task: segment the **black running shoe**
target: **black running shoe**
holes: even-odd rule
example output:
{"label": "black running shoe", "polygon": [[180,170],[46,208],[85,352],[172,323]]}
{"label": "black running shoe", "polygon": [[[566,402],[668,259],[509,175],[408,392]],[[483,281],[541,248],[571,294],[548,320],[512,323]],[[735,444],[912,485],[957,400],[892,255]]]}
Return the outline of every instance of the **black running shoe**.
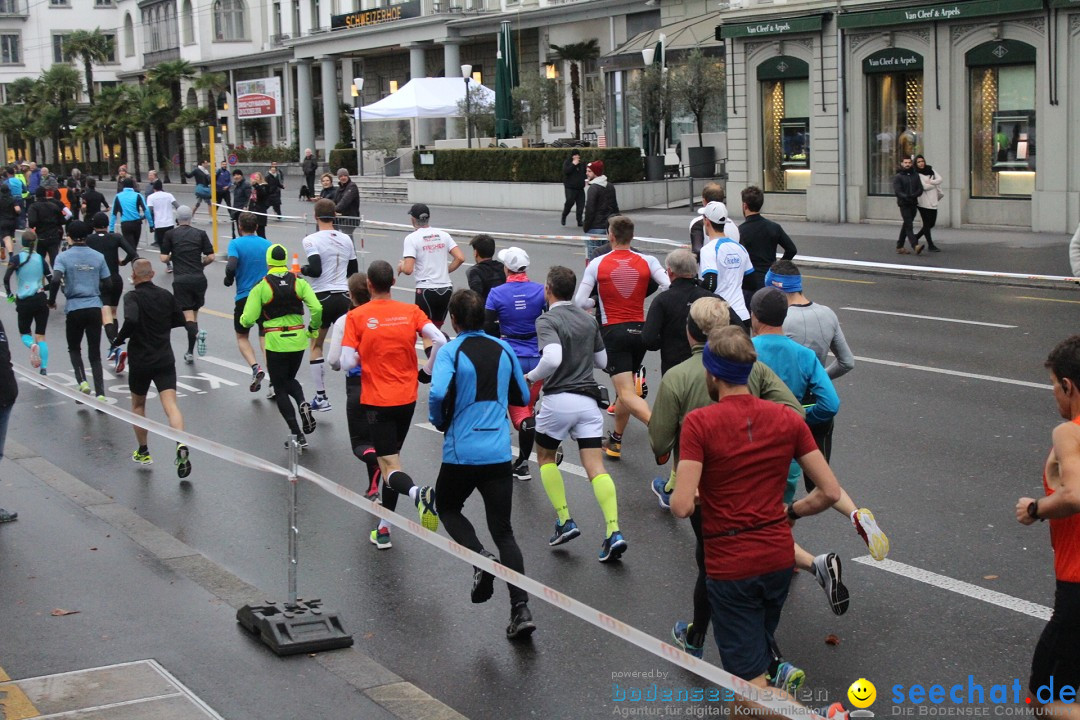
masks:
{"label": "black running shoe", "polygon": [[191,472],[191,463],[189,459],[189,451],[186,445],[178,443],[176,447],[176,456],[175,463],[178,476],[181,480],[187,478]]}
{"label": "black running shoe", "polygon": [[[487,602],[492,596],[494,591],[493,587],[494,577],[491,573],[474,566],[473,583],[471,593],[471,601],[477,604]],[[481,554],[495,561],[495,557],[489,552],[483,552]]]}
{"label": "black running shoe", "polygon": [[512,610],[510,623],[506,630],[506,635],[508,639],[526,638],[537,629],[529,609],[527,603],[523,602],[514,606]]}
{"label": "black running shoe", "polygon": [[303,434],[311,434],[316,428],[316,421],[313,415],[310,404],[307,401],[300,403],[299,408]]}
{"label": "black running shoe", "polygon": [[532,478],[528,459],[523,459],[522,461],[515,464],[513,468],[513,474],[514,478],[520,481],[531,481]]}

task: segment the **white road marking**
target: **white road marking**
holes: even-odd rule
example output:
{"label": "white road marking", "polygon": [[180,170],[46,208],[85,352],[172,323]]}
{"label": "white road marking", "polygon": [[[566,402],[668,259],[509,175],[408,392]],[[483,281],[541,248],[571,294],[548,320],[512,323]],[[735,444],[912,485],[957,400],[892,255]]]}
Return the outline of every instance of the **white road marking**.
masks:
{"label": "white road marking", "polygon": [[[588,479],[588,475],[585,469],[581,466],[564,461],[559,467],[562,472],[567,473]],[[438,433],[440,432],[431,424],[425,422],[423,423],[416,423],[414,426],[427,430]],[[531,453],[529,457],[531,462],[537,462],[536,453]],[[519,448],[511,446],[512,453],[516,458]]]}
{"label": "white road marking", "polygon": [[235,370],[249,376],[251,375],[251,369],[247,367],[234,362],[208,355],[197,358],[201,362],[206,362],[229,369]]}
{"label": "white road marking", "polygon": [[853,561],[871,567],[882,570],[1010,610],[1044,620],[1049,620],[1052,613],[1051,608],[952,578],[888,559],[879,562],[868,555],[854,558]]}
{"label": "white road marking", "polygon": [[921,365],[855,356],[856,361],[922,371],[952,376],[983,380],[1044,390],[1052,389],[1051,385],[973,373],[929,367]]}
{"label": "white road marking", "polygon": [[1018,326],[1013,325],[1001,324],[941,317],[887,311],[848,307],[841,307],[842,310],[910,318],[940,321],[946,322],[1009,329],[1014,329]]}

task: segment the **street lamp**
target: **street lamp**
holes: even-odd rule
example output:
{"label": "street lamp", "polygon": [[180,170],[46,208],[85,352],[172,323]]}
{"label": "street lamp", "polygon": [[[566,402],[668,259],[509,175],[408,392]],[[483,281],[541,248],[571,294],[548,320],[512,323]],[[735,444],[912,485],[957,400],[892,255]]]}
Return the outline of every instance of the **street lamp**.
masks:
{"label": "street lamp", "polygon": [[462,64],[461,70],[465,85],[465,92],[466,114],[465,120],[466,128],[467,147],[471,150],[470,118],[471,112],[469,92],[469,81],[472,74],[472,64]]}
{"label": "street lamp", "polygon": [[353,79],[351,91],[354,101],[354,117],[357,129],[356,136],[357,140],[356,145],[356,152],[358,159],[359,175],[364,176],[363,147],[361,108],[362,90],[365,78],[357,77]]}

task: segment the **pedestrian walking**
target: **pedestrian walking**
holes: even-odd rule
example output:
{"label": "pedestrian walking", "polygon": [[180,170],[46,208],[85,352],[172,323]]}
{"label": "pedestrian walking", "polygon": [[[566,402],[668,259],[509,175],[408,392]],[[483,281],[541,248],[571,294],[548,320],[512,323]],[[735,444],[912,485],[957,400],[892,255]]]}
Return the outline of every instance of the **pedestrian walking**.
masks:
{"label": "pedestrian walking", "polygon": [[173,290],[176,300],[184,314],[188,341],[184,362],[189,365],[193,364],[193,352],[197,350],[199,357],[205,356],[207,351],[207,333],[198,327],[198,312],[205,302],[205,295],[208,285],[204,269],[214,261],[215,255],[213,246],[206,232],[191,226],[192,209],[182,204],[176,211],[176,226],[162,238],[160,260],[173,268]]}
{"label": "pedestrian walking", "polygon": [[[308,447],[307,435],[315,430],[316,422],[301,384],[296,378],[310,339],[316,337],[321,323],[322,307],[307,281],[290,272],[287,266],[289,255],[284,246],[276,244],[267,249],[266,260],[269,270],[265,277],[257,283],[248,295],[240,322],[242,327],[250,329],[261,317],[266,334],[266,364],[271,383],[275,389],[277,406],[291,433],[302,450]],[[304,318],[305,306],[310,320],[305,327]],[[293,405],[295,401],[300,415],[299,424]]]}
{"label": "pedestrian walking", "polygon": [[763,191],[754,185],[744,189],[741,194],[742,210],[745,220],[739,227],[739,236],[737,241],[746,249],[754,271],[744,277],[742,285],[745,303],[749,303],[750,296],[763,286],[766,273],[776,259],[777,247],[783,247],[783,259],[792,260],[797,255],[797,247],[780,224],[766,218],[761,213],[765,198]]}
{"label": "pedestrian walking", "polygon": [[[1054,571],[1056,582],[1053,612],[1038,641],[1033,654],[1028,690],[1030,703],[1036,713],[1051,717],[1071,717],[1075,712],[1073,701],[1076,687],[1080,687],[1080,532],[1080,337],[1075,335],[1058,344],[1050,353],[1045,364],[1053,383],[1053,392],[1059,414],[1064,421],[1052,432],[1052,447],[1044,465],[1042,498],[1020,497],[1014,507],[1018,523],[1029,526],[1038,521],[1049,521],[1050,538],[1054,553]],[[1048,696],[1043,692],[1048,685],[1050,690]],[[1060,688],[1060,695],[1055,695],[1055,687]]]}
{"label": "pedestrian walking", "polygon": [[[236,286],[233,318],[238,347],[242,356],[251,368],[253,378],[248,389],[252,392],[258,392],[266,372],[258,362],[250,340],[250,326],[246,327],[240,323],[247,299],[253,287],[267,275],[266,254],[272,243],[257,234],[258,220],[253,214],[245,212],[240,214],[238,221],[240,235],[231,240],[228,247],[228,259],[225,271],[224,286],[229,287],[235,282]],[[265,332],[261,319],[256,322],[259,327],[259,340],[261,349],[265,358]],[[271,385],[270,400],[274,397]]]}
{"label": "pedestrian walking", "polygon": [[87,352],[97,399],[103,403],[106,399],[100,345],[102,326],[102,301],[100,295],[101,285],[111,277],[105,256],[85,244],[91,228],[82,221],[73,221],[68,229],[72,245],[57,256],[51,276],[49,307],[54,310],[56,298],[62,285],[65,297],[66,335],[69,354],[79,392],[90,395],[91,387],[87,380],[81,347],[83,337],[87,342]]}
{"label": "pedestrian walking", "polygon": [[272,161],[267,174],[265,178],[268,186],[267,211],[272,208],[278,217],[279,222],[281,219],[281,194],[285,187],[284,178],[279,169],[276,161]]}
{"label": "pedestrian walking", "polygon": [[935,226],[938,212],[938,205],[944,194],[941,189],[943,178],[931,166],[927,164],[923,155],[917,155],[915,161],[915,169],[922,184],[923,192],[918,198],[917,202],[919,215],[921,219],[921,227],[915,239],[925,238],[928,252],[940,252],[940,248],[933,243],[932,230]]}
{"label": "pedestrian walking", "polygon": [[[43,375],[47,375],[49,348],[45,338],[49,315],[48,300],[46,292],[51,272],[44,258],[35,251],[36,234],[28,228],[22,236],[23,251],[12,256],[3,280],[4,289],[9,301],[15,304],[19,334],[23,343],[30,350],[30,364]],[[8,283],[13,274],[16,278],[16,289],[13,294]]]}
{"label": "pedestrian walking", "polygon": [[[130,363],[128,381],[132,413],[142,417],[146,416],[146,400],[149,388],[153,385],[166,415],[169,426],[175,430],[184,431],[184,422],[176,398],[177,376],[170,336],[173,329],[184,325],[185,321],[182,311],[171,293],[153,283],[154,271],[149,259],[138,259],[132,265],[132,277],[133,289],[124,295],[124,320],[113,346],[118,347],[128,342]],[[132,460],[141,465],[151,465],[153,461],[148,445],[148,431],[136,424],[133,428],[138,446],[132,454]],[[191,469],[189,450],[185,444],[176,442],[174,462],[179,478],[184,479],[190,475]]]}
{"label": "pedestrian walking", "polygon": [[600,248],[605,244],[609,218],[620,214],[615,188],[604,173],[604,161],[597,160],[586,165],[586,174],[587,186],[585,208],[583,212],[582,229],[588,235],[601,236],[594,239],[586,239],[586,262],[591,261],[598,253]]}
{"label": "pedestrian walking", "polygon": [[579,149],[574,149],[570,157],[565,160],[563,166],[563,181],[565,196],[565,201],[561,215],[561,225],[565,226],[567,217],[571,209],[575,209],[576,222],[579,227],[583,225],[583,216],[585,201],[586,170],[581,158],[581,153]]}
{"label": "pedestrian walking", "polygon": [[318,161],[310,148],[305,149],[305,155],[301,163],[301,168],[304,175],[309,198],[314,198],[314,184],[315,178],[318,168]]}
{"label": "pedestrian walking", "polygon": [[185,177],[194,179],[195,183],[195,189],[194,193],[196,201],[193,210],[193,216],[204,201],[209,204],[211,197],[211,190],[210,186],[211,180],[208,161],[204,160],[200,160],[196,167],[194,167],[190,173],[184,172]]}
{"label": "pedestrian walking", "polygon": [[898,170],[893,179],[893,189],[900,212],[902,223],[896,246],[896,253],[901,254],[911,254],[905,246],[905,242],[909,242],[916,254],[921,254],[926,245],[919,243],[915,235],[913,226],[914,220],[918,212],[918,200],[923,194],[923,185],[919,175],[914,169],[911,157],[904,157]]}
{"label": "pedestrian walking", "polygon": [[[2,322],[0,322],[0,462],[2,462],[6,440],[7,429],[14,404],[18,396],[18,387],[12,366],[10,349],[7,335]],[[18,513],[0,507],[0,523],[5,523],[17,520]]]}
{"label": "pedestrian walking", "polygon": [[[228,164],[226,160],[222,160],[219,167],[215,173],[215,178],[217,201],[219,205],[232,206],[231,190],[232,180],[232,174],[228,168]],[[235,238],[235,231],[233,235]]]}

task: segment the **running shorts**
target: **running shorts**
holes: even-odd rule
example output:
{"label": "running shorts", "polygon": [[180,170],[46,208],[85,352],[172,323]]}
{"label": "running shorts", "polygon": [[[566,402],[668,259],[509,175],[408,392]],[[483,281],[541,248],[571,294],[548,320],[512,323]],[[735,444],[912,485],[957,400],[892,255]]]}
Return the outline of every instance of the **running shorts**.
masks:
{"label": "running shorts", "polygon": [[1044,690],[1042,694],[1044,701],[1049,691],[1058,699],[1061,688],[1070,687],[1076,690],[1080,687],[1080,654],[1077,650],[1080,646],[1080,583],[1057,580],[1053,613],[1037,643],[1032,661],[1029,690],[1032,696],[1039,700],[1039,688],[1046,687],[1053,683],[1053,690]]}
{"label": "running shorts", "polygon": [[25,299],[16,299],[16,310],[18,321],[18,330],[20,335],[28,335],[32,333],[44,335],[46,331],[49,315],[48,301],[44,293],[39,292]]}
{"label": "running shorts", "polygon": [[361,404],[360,408],[367,423],[371,442],[375,449],[377,456],[382,457],[399,454],[412,423],[416,402],[397,406],[380,406]]}
{"label": "running shorts", "polygon": [[453,291],[452,287],[444,288],[417,288],[415,304],[419,306],[437,328],[441,328],[447,316],[449,301]]}
{"label": "running shorts", "polygon": [[604,371],[610,376],[622,373],[636,372],[641,365],[646,351],[642,336],[643,323],[636,322],[609,325],[601,327],[601,335],[607,352],[608,364]]}
{"label": "running shorts", "polygon": [[185,311],[201,309],[205,302],[205,295],[207,288],[207,280],[204,276],[188,278],[173,278],[173,294],[181,309]]}
{"label": "running shorts", "polygon": [[337,319],[346,314],[351,309],[351,302],[347,293],[339,292],[329,292],[316,293],[316,296],[322,304],[322,317],[320,329],[325,329],[329,330]]}
{"label": "running shorts", "polygon": [[[245,328],[240,324],[240,320],[243,314],[247,301],[247,297],[235,300],[233,317],[234,325],[234,330],[237,335],[248,336],[251,328]],[[261,317],[255,321],[258,328],[260,336],[265,336],[265,331]]]}
{"label": "running shorts", "polygon": [[124,286],[122,278],[118,275],[112,275],[110,278],[102,283],[102,288],[100,297],[104,306],[113,307],[117,307],[120,303],[121,298]]}
{"label": "running shorts", "polygon": [[568,436],[578,441],[579,448],[601,448],[604,431],[604,420],[596,401],[589,396],[572,393],[557,393],[550,395],[546,394],[536,419],[536,443],[547,450],[555,450]]}
{"label": "running shorts", "polygon": [[177,377],[175,365],[164,366],[153,368],[140,368],[129,365],[128,376],[128,384],[129,390],[132,395],[146,396],[152,383],[159,394],[166,390],[175,390],[177,386]]}

